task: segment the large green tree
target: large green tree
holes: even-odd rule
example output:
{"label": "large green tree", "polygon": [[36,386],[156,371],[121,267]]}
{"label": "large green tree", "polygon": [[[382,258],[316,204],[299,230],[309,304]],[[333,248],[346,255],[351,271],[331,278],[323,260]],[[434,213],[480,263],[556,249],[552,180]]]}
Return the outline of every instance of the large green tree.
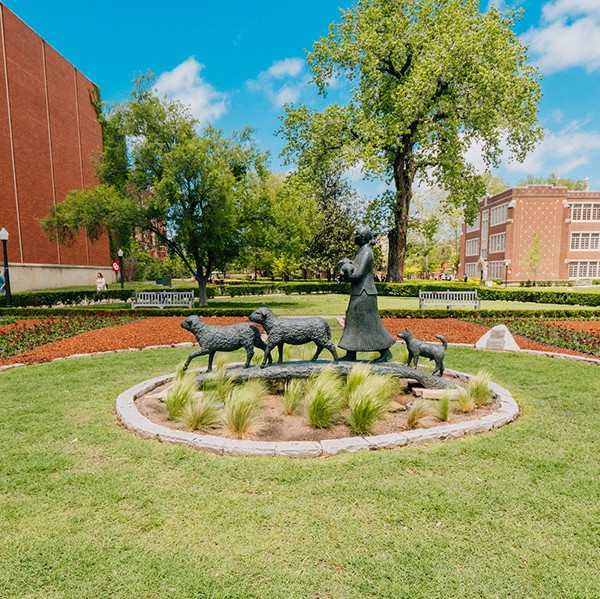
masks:
{"label": "large green tree", "polygon": [[[226,138],[219,129],[208,126],[198,133],[198,124],[183,105],[157,97],[153,87],[154,77],[147,75],[137,79],[130,101],[112,110],[106,120],[112,142],[105,145],[105,152],[98,170],[103,184],[93,189],[73,192],[50,213],[44,224],[49,235],[57,233],[64,241],[77,235],[82,226],[93,239],[107,230],[111,235],[128,227],[130,231],[153,233],[172,255],[179,256],[198,281],[200,306],[207,305],[206,285],[213,270],[223,270],[240,252],[249,214],[246,208],[267,176],[266,155],[257,149],[248,129]],[[127,161],[123,159],[124,144],[116,142],[120,136],[127,139]]]}
{"label": "large green tree", "polygon": [[477,144],[487,165],[498,165],[504,145],[520,161],[542,136],[537,123],[537,110],[540,97],[538,70],[529,64],[526,50],[512,29],[519,12],[510,11],[503,13],[494,7],[484,13],[479,12],[480,0],[358,0],[352,10],[342,11],[341,21],[330,26],[329,34],[315,43],[308,59],[319,92],[325,96],[331,83],[349,85],[350,99],[346,105],[333,104],[319,112],[302,105],[287,108],[282,130],[288,141],[284,153],[288,160],[297,160],[301,169],[332,162],[348,167],[359,164],[367,175],[384,178],[392,184],[392,192],[386,195],[392,216],[392,226],[388,233],[389,243],[388,277],[394,281],[402,279],[408,222],[414,179],[419,177],[446,190],[450,201],[463,209],[468,220],[472,220],[477,212],[477,201],[486,192],[483,181],[465,157],[472,144]]}

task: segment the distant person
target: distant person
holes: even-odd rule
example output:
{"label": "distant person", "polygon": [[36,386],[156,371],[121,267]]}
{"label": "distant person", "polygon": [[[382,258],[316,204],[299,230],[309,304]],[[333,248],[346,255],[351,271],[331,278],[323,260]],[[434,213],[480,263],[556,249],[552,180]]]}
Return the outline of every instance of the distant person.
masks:
{"label": "distant person", "polygon": [[463,278],[463,282],[466,283],[468,279],[468,278],[467,274],[464,274]]}
{"label": "distant person", "polygon": [[107,289],[107,285],[106,281],[103,276],[100,272],[97,274],[96,283],[96,290],[99,292],[108,290]]}
{"label": "distant person", "polygon": [[0,274],[0,294],[5,294],[6,290],[5,288],[6,282],[4,276]]}

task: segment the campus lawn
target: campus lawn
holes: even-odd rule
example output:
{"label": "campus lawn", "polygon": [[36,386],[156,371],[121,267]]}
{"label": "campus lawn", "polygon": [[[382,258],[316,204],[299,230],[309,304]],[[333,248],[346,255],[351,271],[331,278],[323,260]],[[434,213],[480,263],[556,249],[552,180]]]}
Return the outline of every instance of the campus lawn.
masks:
{"label": "campus lawn", "polygon": [[189,348],[154,350],[58,361],[0,372],[0,596],[4,598],[262,597],[600,597],[597,566],[600,561],[600,466],[599,367],[521,354],[498,354],[453,347],[448,350],[446,366],[470,372],[485,368],[515,395],[523,412],[516,422],[492,433],[426,446],[305,460],[221,457],[142,438],[116,425],[113,402],[118,394],[140,380],[171,371],[189,354]]}

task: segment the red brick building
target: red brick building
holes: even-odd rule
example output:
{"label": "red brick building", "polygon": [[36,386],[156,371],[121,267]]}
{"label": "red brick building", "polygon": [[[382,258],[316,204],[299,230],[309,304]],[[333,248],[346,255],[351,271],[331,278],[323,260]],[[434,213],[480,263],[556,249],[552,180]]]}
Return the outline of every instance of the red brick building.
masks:
{"label": "red brick building", "polygon": [[[481,200],[479,216],[472,226],[464,225],[461,239],[459,275],[488,280],[507,280],[511,282],[534,280],[553,280],[600,279],[600,191],[571,191],[564,187],[555,187],[551,185],[536,185],[523,188],[512,188]],[[536,273],[527,263],[526,256],[537,236],[541,240],[542,259]]]}
{"label": "red brick building", "polygon": [[101,128],[91,99],[95,93],[94,85],[63,57],[0,2],[0,226],[9,232],[8,250],[12,291],[80,284],[94,284],[96,272],[100,270],[107,276],[110,269],[110,258],[107,238],[92,244],[83,234],[72,248],[46,239],[37,220],[47,215],[51,206],[62,201],[69,190],[95,185],[93,158],[102,147]]}

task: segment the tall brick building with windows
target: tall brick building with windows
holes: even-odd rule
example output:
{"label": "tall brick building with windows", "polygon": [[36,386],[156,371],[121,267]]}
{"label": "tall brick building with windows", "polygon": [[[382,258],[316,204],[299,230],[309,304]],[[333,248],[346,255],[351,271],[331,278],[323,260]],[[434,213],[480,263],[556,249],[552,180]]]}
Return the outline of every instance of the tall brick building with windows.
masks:
{"label": "tall brick building with windows", "polygon": [[110,258],[107,238],[92,243],[82,234],[73,247],[65,247],[46,238],[37,220],[47,215],[50,208],[63,200],[69,190],[95,185],[93,158],[102,147],[101,128],[91,99],[96,92],[93,84],[72,65],[0,2],[0,226],[9,232],[8,250],[12,291],[81,284],[94,284],[96,271],[110,271]]}
{"label": "tall brick building with windows", "polygon": [[[459,275],[488,280],[505,280],[516,282],[536,279],[552,281],[600,278],[600,191],[571,191],[564,187],[555,187],[551,185],[536,185],[523,188],[512,188],[482,200],[478,217],[472,225],[464,225],[461,239]],[[539,269],[535,273],[527,266],[525,257],[536,235],[540,237],[543,257]]]}

